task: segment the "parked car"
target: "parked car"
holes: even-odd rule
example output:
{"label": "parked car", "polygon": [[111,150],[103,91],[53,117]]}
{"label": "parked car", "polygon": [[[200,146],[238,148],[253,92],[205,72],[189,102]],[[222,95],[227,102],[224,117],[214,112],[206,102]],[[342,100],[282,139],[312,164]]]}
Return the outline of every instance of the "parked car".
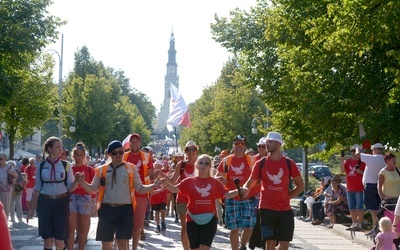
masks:
{"label": "parked car", "polygon": [[309,167],[309,176],[311,176],[317,179],[317,180],[321,180],[323,177],[328,176],[333,176],[331,171],[329,167],[330,166],[322,165],[316,165]]}

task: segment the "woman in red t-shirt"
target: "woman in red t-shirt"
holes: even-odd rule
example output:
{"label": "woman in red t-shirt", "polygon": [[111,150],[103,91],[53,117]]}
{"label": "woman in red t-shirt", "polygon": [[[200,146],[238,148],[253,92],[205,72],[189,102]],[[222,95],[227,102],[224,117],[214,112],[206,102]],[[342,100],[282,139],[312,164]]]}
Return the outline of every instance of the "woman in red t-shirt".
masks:
{"label": "woman in red t-shirt", "polygon": [[[81,184],[78,184],[77,188],[71,193],[70,201],[69,205],[70,209],[69,224],[69,238],[67,244],[68,249],[74,249],[75,230],[77,231],[78,241],[78,246],[80,250],[84,250],[90,226],[90,218],[92,210],[92,201],[91,203],[92,196],[88,193],[82,188]],[[84,165],[85,157],[85,146],[82,142],[78,142],[72,151],[72,156],[74,159],[74,164],[72,165],[72,169],[74,174],[78,172],[85,174],[85,182],[91,183],[93,178],[95,175],[95,170],[91,167],[85,164]]]}
{"label": "woman in red t-shirt", "polygon": [[29,165],[24,168],[24,172],[27,176],[27,182],[25,187],[26,191],[26,206],[28,211],[29,211],[34,187],[36,182],[36,173],[37,167],[35,164],[35,158],[30,158],[29,161]]}
{"label": "woman in red t-shirt", "polygon": [[164,181],[166,188],[172,192],[178,192],[188,198],[186,221],[186,227],[191,249],[210,249],[214,237],[217,230],[217,221],[215,201],[216,199],[227,198],[234,198],[238,193],[237,189],[230,191],[218,180],[211,176],[212,160],[210,156],[203,154],[197,158],[195,165],[196,169],[195,176],[186,178],[178,184],[174,186]]}

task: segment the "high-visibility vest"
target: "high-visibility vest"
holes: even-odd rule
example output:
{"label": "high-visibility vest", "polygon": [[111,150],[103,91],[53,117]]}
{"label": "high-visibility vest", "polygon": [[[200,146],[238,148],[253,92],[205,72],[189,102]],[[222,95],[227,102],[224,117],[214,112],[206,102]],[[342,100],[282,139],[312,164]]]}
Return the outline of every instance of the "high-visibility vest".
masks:
{"label": "high-visibility vest", "polygon": [[[150,158],[148,154],[144,152],[140,151],[139,152],[142,164],[142,165],[144,172],[144,183],[142,184],[146,185],[150,184],[150,177],[148,173],[148,168],[149,158]],[[130,151],[126,152],[125,152],[123,156],[123,161],[126,162],[127,162]]]}
{"label": "high-visibility vest", "polygon": [[[129,183],[130,191],[131,202],[133,210],[135,210],[136,204],[135,196],[134,183],[134,168],[133,164],[124,161],[124,165],[127,171],[129,179]],[[105,184],[104,186],[100,185],[97,202],[97,210],[100,209],[104,195],[105,189]],[[95,170],[97,177],[98,177],[100,181],[102,177],[106,178],[106,174],[109,166],[109,164],[106,164],[101,167],[102,169],[101,175],[99,169],[101,168],[96,168]]]}
{"label": "high-visibility vest", "polygon": [[[228,176],[229,168],[231,165],[232,160],[234,156],[234,154],[230,154],[232,155],[229,155],[223,159],[224,163],[223,168],[224,166],[224,176],[228,181]],[[247,162],[250,169],[252,169],[255,162],[253,157],[246,154],[244,155],[245,157]]]}

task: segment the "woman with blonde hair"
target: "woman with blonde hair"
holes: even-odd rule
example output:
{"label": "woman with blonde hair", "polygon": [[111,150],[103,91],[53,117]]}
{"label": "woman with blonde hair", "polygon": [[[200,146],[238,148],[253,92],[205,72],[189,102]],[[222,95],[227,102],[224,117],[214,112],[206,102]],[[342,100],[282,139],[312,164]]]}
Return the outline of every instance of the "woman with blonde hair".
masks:
{"label": "woman with blonde hair", "polygon": [[172,192],[178,192],[188,198],[186,222],[181,222],[186,224],[187,233],[190,245],[190,249],[210,249],[212,242],[217,230],[217,224],[218,220],[216,214],[215,200],[222,198],[232,198],[238,195],[238,191],[236,190],[228,191],[220,181],[211,176],[212,166],[212,160],[210,156],[203,154],[198,157],[195,163],[195,167],[196,169],[193,177],[186,178],[176,185],[172,185],[164,180],[165,187]]}

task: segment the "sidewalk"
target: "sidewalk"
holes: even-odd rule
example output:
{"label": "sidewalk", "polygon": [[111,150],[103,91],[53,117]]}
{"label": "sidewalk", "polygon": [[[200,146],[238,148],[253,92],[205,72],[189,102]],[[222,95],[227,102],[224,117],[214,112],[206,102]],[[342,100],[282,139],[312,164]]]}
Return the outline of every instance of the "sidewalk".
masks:
{"label": "sidewalk", "polygon": [[[345,250],[349,249],[360,250],[370,249],[372,246],[372,241],[367,239],[362,232],[357,232],[353,241],[350,232],[345,230],[347,227],[339,224],[335,225],[333,229],[328,229],[320,225],[315,227],[310,223],[295,219],[295,235],[293,240],[290,244],[290,249],[312,249],[335,250]],[[152,250],[171,249],[175,249],[179,250],[183,249],[180,242],[180,223],[175,223],[172,217],[166,217],[167,231],[160,234],[155,233],[156,226],[152,220],[146,231],[146,241],[140,241],[140,249]],[[37,221],[36,217],[27,224],[16,224],[10,230],[14,249],[19,250],[43,250],[43,240],[38,236]],[[220,250],[225,249],[230,249],[229,231],[222,227],[218,226],[218,230],[213,242],[212,249]],[[101,249],[101,243],[95,240],[97,224],[97,218],[91,218],[91,227],[88,236],[88,242],[85,248],[89,250]]]}

